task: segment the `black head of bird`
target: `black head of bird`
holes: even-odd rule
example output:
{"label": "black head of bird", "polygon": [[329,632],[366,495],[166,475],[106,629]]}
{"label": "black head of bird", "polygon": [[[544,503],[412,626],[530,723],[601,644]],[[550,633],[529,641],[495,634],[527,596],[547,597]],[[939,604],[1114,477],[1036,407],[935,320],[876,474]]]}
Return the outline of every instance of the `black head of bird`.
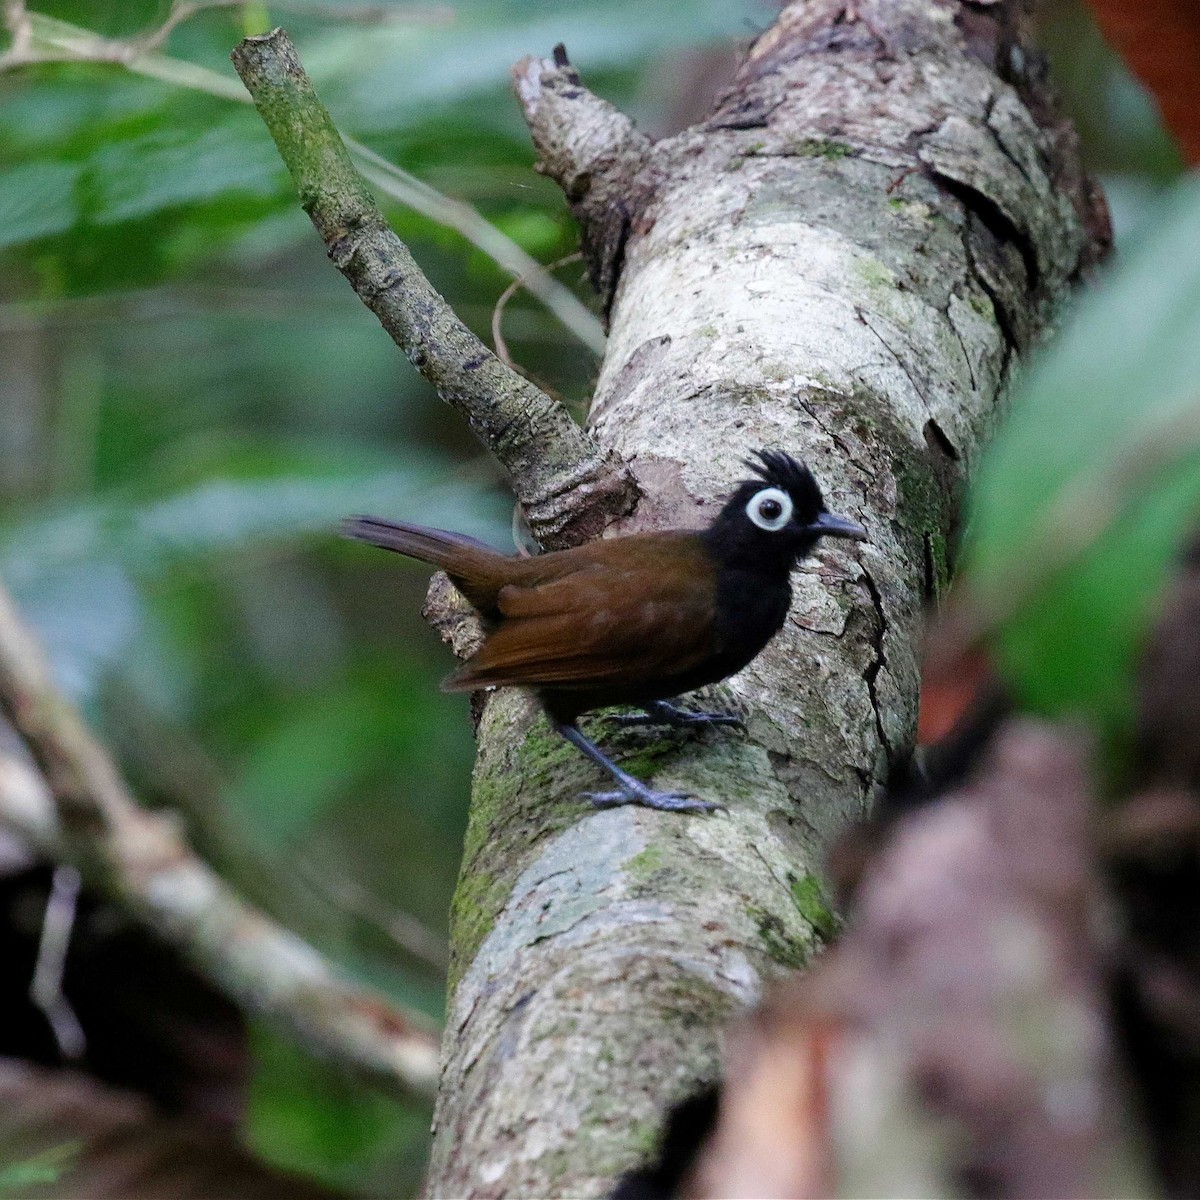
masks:
{"label": "black head of bird", "polygon": [[704,534],[715,557],[728,566],[739,565],[758,573],[791,572],[799,560],[809,555],[823,535],[863,540],[865,532],[859,523],[828,513],[819,486],[808,468],[783,452],[767,450],[757,452],[758,462],[747,460],[745,465],[758,476],[740,483]]}
{"label": "black head of bird", "polygon": [[350,517],[343,525],[344,534],[442,568],[480,615],[487,635],[481,648],[444,682],[447,690],[466,691],[495,685],[532,688],[556,729],[616,780],[616,791],[588,793],[596,805],[640,804],[660,809],[703,810],[718,806],[683,793],[655,791],[614,764],[574,723],[581,713],[613,705],[634,705],[648,714],[623,720],[689,725],[733,724],[734,717],[678,710],[667,699],[728,677],[748,664],[783,625],[791,599],[790,571],[824,537],[866,540],[860,524],[828,512],[816,481],[804,465],[782,451],[761,451],[748,465],[757,477],[741,482],[706,530],[639,533],[527,558],[506,556],[464,535],[371,517]]}

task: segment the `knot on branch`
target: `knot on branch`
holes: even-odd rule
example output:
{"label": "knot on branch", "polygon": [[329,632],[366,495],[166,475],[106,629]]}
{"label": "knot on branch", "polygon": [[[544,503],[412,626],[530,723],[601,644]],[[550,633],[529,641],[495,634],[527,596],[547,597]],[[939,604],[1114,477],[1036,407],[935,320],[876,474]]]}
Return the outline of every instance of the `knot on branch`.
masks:
{"label": "knot on branch", "polygon": [[525,517],[536,540],[546,550],[562,549],[589,541],[601,535],[608,525],[632,511],[638,499],[637,485],[622,460],[614,452],[597,449],[595,456],[587,461],[568,463],[563,470],[541,476],[535,489],[519,496]]}

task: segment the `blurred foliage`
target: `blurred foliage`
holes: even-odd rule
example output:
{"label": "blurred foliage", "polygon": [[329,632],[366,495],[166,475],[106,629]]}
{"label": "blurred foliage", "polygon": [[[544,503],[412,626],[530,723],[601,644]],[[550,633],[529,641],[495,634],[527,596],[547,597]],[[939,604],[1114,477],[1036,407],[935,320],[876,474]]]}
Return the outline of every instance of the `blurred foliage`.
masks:
{"label": "blurred foliage", "polygon": [[39,1185],[55,1183],[69,1165],[76,1151],[76,1144],[68,1143],[50,1150],[0,1166],[0,1197],[18,1197],[28,1194],[29,1190]]}
{"label": "blurred foliage", "polygon": [[1079,306],[1068,326],[1031,370],[975,481],[971,553],[963,576],[976,603],[1006,615],[1000,646],[1002,665],[1026,704],[1041,712],[1084,716],[1111,740],[1128,741],[1132,726],[1133,671],[1154,603],[1200,513],[1200,260],[1180,248],[1200,246],[1200,181],[1191,177],[1147,221],[1115,270]]}
{"label": "blurred foliage", "polygon": [[[0,75],[0,571],[48,642],[60,678],[106,732],[143,797],[184,813],[196,842],[244,892],[374,984],[436,1015],[443,985],[438,963],[465,817],[472,749],[466,703],[435,688],[451,659],[419,620],[425,573],[334,537],[338,516],[368,510],[454,528],[509,545],[509,503],[493,470],[328,264],[257,116],[232,100],[103,65],[62,63]],[[732,68],[734,48],[773,18],[768,0],[466,0],[378,5],[349,0],[294,0],[208,10],[180,24],[161,51],[237,84],[227,53],[242,34],[284,22],[340,126],[444,193],[468,201],[533,256],[548,262],[574,249],[574,232],[558,192],[539,175],[507,79],[513,61],[563,41],[590,84],[657,134],[696,117]],[[262,1032],[246,1136],[268,1157],[358,1192],[396,1194],[419,1180],[428,1115],[390,1106]],[[1076,111],[1104,113],[1083,130],[1091,158],[1136,201],[1177,169],[1143,96],[1069,12],[1046,28]],[[436,285],[485,341],[493,305],[509,277],[458,234],[392,204],[388,213]],[[543,309],[521,294],[508,306],[504,328],[517,360],[571,401],[586,398],[596,363]],[[31,10],[106,37],[132,37],[167,18],[168,0],[32,0]],[[586,298],[578,266],[562,274]]]}
{"label": "blurred foliage", "polygon": [[336,1187],[373,1196],[415,1195],[421,1186],[429,1115],[364,1089],[326,1066],[309,1059],[264,1028],[254,1030],[254,1046],[261,1067],[251,1089],[251,1114],[247,1133],[252,1143],[269,1148],[274,1164],[291,1172],[311,1174]]}

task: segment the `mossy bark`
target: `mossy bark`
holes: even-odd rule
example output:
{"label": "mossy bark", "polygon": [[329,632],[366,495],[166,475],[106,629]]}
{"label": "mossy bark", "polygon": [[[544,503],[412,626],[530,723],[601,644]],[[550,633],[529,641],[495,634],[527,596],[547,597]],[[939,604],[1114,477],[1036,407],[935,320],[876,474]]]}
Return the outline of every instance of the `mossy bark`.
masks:
{"label": "mossy bark", "polygon": [[867,808],[894,760],[909,749],[915,720],[920,612],[949,578],[959,490],[1004,400],[1014,369],[1098,251],[1105,220],[1079,170],[1070,133],[1053,115],[1015,3],[970,5],[951,0],[792,3],[753,47],[732,88],[706,123],[652,146],[583,88],[566,61],[529,61],[517,68],[518,90],[546,171],[565,185],[611,313],[610,343],[591,409],[592,432],[629,462],[645,498],[620,531],[704,522],[753,449],[778,445],[808,460],[835,510],[860,518],[872,534],[867,548],[826,547],[797,573],[795,602],[784,632],[749,668],[702,699],[745,714],[745,730],[686,735],[592,729],[608,750],[661,787],[681,788],[727,805],[726,812],[695,818],[633,809],[593,812],[578,793],[600,782],[591,765],[558,743],[526,697],[503,693],[489,698],[482,718],[470,831],[453,921],[454,970],[429,1187],[432,1196],[599,1196],[640,1155],[666,1104],[715,1074],[724,1020],[773,978],[804,964],[837,927],[821,884],[823,852],[835,834]]}

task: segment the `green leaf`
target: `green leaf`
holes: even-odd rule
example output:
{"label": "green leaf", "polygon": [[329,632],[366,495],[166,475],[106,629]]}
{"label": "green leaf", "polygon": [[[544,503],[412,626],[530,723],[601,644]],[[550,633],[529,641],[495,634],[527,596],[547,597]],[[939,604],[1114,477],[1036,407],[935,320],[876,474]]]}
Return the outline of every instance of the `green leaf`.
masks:
{"label": "green leaf", "polygon": [[985,628],[1003,626],[997,649],[1002,668],[1026,704],[1045,713],[1084,715],[1110,735],[1128,725],[1133,670],[1152,606],[1200,513],[1200,256],[1200,180],[1179,185],[1152,228],[1095,292],[1085,297],[1058,340],[1035,364],[980,472],[974,494],[974,518],[964,582],[976,623]]}
{"label": "green leaf", "polygon": [[251,120],[249,113],[235,117],[197,135],[186,131],[159,130],[140,138],[103,145],[89,164],[97,199],[91,218],[98,223],[113,223],[143,217],[173,206],[208,200],[228,191],[241,191],[252,195],[271,196],[282,191],[283,168],[267,140],[248,136]]}
{"label": "green leaf", "polygon": [[13,245],[64,232],[74,224],[81,212],[77,187],[82,171],[80,163],[44,161],[30,163],[0,172],[0,247]]}
{"label": "green leaf", "polygon": [[234,552],[314,534],[336,539],[338,519],[353,512],[370,510],[382,513],[437,513],[438,522],[495,539],[504,528],[494,515],[494,504],[479,487],[435,482],[426,471],[354,468],[289,470],[284,462],[264,466],[261,478],[214,477],[151,500],[136,501],[126,494],[103,496],[0,529],[0,577],[27,587],[48,574],[84,559],[112,559],[143,577],[154,577],[175,564],[224,552]]}
{"label": "green leaf", "polygon": [[14,1162],[0,1165],[0,1197],[25,1195],[30,1188],[55,1183],[68,1170],[79,1153],[80,1142],[67,1142]]}

